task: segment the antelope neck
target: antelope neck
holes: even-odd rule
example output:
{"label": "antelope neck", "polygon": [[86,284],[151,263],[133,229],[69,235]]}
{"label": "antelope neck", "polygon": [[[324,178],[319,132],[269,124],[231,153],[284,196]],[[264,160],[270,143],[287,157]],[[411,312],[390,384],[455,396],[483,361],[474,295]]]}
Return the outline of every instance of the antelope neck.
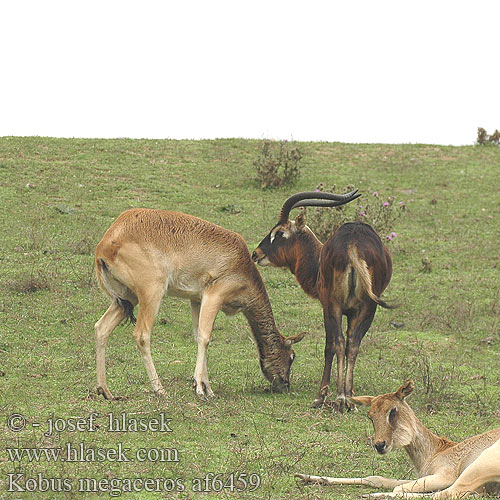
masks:
{"label": "antelope neck", "polygon": [[305,293],[314,298],[318,298],[318,293],[316,287],[318,275],[320,255],[323,244],[312,234],[305,238],[298,238],[298,251],[293,262],[289,263],[290,271],[295,275],[298,282],[303,289]]}
{"label": "antelope neck", "polygon": [[432,473],[426,470],[424,474],[423,471],[437,453],[445,447],[456,444],[439,437],[424,426],[415,416],[415,420],[414,424],[415,430],[413,438],[409,445],[405,446],[405,449],[408,454],[410,459],[417,469],[419,477]]}
{"label": "antelope neck", "polygon": [[273,348],[275,344],[281,344],[283,339],[276,325],[267,292],[263,289],[260,294],[256,293],[252,300],[248,305],[243,312],[250,326],[258,347],[260,354],[266,357]]}

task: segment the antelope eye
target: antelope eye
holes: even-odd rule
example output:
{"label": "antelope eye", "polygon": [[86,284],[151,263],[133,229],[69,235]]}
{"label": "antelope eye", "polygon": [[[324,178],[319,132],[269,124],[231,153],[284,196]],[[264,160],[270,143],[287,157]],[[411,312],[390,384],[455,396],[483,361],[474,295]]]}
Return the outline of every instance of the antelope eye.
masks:
{"label": "antelope eye", "polygon": [[281,231],[277,231],[275,234],[275,238],[281,237],[283,236],[283,232]]}
{"label": "antelope eye", "polygon": [[394,408],[390,411],[389,416],[389,420],[393,422],[397,415],[397,408]]}

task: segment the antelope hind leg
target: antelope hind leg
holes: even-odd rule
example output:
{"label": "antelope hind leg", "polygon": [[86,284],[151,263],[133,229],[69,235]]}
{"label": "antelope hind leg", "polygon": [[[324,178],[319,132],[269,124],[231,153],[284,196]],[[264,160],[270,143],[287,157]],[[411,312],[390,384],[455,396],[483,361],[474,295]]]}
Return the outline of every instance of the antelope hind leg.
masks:
{"label": "antelope hind leg", "polygon": [[114,397],[108,388],[106,382],[105,359],[105,355],[106,345],[108,338],[111,333],[125,317],[125,314],[122,308],[114,301],[95,325],[96,356],[97,376],[97,393],[105,398],[109,400],[120,399],[119,397]]}

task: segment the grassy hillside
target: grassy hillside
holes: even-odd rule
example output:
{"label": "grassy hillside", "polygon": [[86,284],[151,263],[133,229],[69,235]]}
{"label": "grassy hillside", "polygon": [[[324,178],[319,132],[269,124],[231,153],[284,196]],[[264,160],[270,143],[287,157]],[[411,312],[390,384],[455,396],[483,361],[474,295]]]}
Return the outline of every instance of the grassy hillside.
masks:
{"label": "grassy hillside", "polygon": [[[182,478],[186,491],[166,493],[122,493],[122,499],[201,498],[193,491],[192,480],[214,474],[259,474],[262,484],[254,491],[231,493],[229,489],[203,494],[203,498],[287,499],[354,498],[368,488],[302,486],[294,481],[294,472],[343,476],[372,475],[412,477],[407,457],[401,450],[379,458],[370,445],[371,426],[363,409],[339,416],[326,407],[317,411],[310,407],[321,378],[324,338],[320,304],[306,297],[290,273],[274,269],[261,269],[279,328],[285,336],[306,330],[310,333],[296,348],[290,394],[270,394],[260,372],[256,350],[244,317],[218,315],[209,352],[209,374],[217,399],[208,403],[197,400],[190,383],[196,357],[189,302],[169,298],[163,303],[152,337],[152,355],[170,399],[154,397],[129,324],[118,327],[109,339],[107,354],[108,385],[115,395],[125,396],[125,400],[108,402],[95,395],[95,351],[93,327],[108,305],[93,276],[93,251],[102,234],[121,211],[131,207],[153,207],[187,212],[241,233],[252,250],[276,222],[283,200],[293,192],[314,189],[318,184],[359,187],[365,203],[394,196],[396,203],[404,202],[408,208],[391,229],[398,236],[387,243],[394,259],[394,275],[384,298],[402,305],[395,311],[379,310],[362,344],[355,374],[356,394],[375,394],[394,390],[410,376],[418,386],[410,402],[423,423],[454,441],[500,425],[499,217],[500,149],[492,147],[450,147],[423,145],[362,145],[327,143],[302,143],[302,177],[293,189],[260,191],[252,164],[261,142],[245,140],[187,141],[0,138],[0,225],[2,229],[0,260],[0,477],[0,498],[54,498],[55,493],[5,493],[8,473],[69,479],[72,491],[58,494],[57,498],[110,498],[108,493],[78,493],[78,478],[128,478]],[[90,460],[81,462],[13,461],[5,448],[63,448],[68,442],[75,446],[116,449],[120,443],[130,450],[168,448],[178,450],[179,462]],[[171,421],[172,432],[106,432],[107,413],[152,419],[163,412]],[[46,437],[48,418],[88,417],[97,411],[98,430],[62,431]],[[18,433],[7,430],[6,417],[14,412],[26,416],[26,429]],[[395,329],[390,322],[403,323]]]}

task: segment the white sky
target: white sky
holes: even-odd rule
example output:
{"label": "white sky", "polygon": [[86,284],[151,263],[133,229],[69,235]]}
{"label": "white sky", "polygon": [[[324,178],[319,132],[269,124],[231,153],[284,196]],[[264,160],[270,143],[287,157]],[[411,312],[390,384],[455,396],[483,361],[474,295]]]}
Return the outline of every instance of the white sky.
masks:
{"label": "white sky", "polygon": [[88,0],[4,0],[0,5],[0,135],[34,135],[68,137],[205,138],[232,137],[360,142],[473,144],[478,125],[491,133],[500,126],[500,0],[424,0],[316,1],[246,0],[164,1]]}

